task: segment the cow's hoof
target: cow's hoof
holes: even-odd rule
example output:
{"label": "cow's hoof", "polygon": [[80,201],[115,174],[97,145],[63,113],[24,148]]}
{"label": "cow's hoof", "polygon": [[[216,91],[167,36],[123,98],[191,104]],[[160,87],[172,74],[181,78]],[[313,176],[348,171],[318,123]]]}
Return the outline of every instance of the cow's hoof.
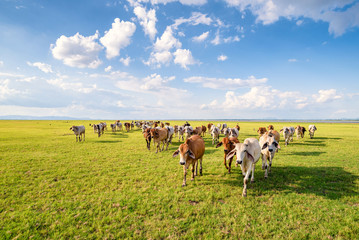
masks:
{"label": "cow's hoof", "polygon": [[187,184],[182,184],[182,187],[185,187],[186,185]]}
{"label": "cow's hoof", "polygon": [[251,183],[254,183],[255,181],[256,180],[251,180]]}
{"label": "cow's hoof", "polygon": [[194,181],[194,178],[192,178],[191,181]]}

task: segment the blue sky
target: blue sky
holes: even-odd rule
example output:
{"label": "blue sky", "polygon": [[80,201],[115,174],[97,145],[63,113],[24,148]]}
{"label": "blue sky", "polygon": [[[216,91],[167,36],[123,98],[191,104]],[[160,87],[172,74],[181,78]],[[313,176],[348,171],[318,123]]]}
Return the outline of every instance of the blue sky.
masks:
{"label": "blue sky", "polygon": [[192,0],[64,1],[41,1],[1,0],[0,5],[0,117],[10,115],[43,117],[48,116],[103,119],[190,119],[197,118],[262,119],[266,118],[297,119],[359,118],[359,1],[349,0],[336,1],[332,0],[293,1],[283,0],[226,0],[220,1]]}

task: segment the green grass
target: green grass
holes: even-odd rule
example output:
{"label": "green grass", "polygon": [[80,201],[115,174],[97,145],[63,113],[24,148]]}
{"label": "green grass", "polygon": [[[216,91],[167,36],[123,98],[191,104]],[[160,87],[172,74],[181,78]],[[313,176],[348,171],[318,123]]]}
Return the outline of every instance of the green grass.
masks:
{"label": "green grass", "polygon": [[[260,160],[256,167],[255,176],[256,182],[249,185],[247,198],[242,197],[243,178],[239,167],[234,167],[229,175],[223,164],[223,148],[217,149],[212,146],[210,136],[205,137],[206,147],[203,163],[203,176],[196,177],[195,181],[187,181],[187,187],[182,188],[183,171],[178,158],[170,157],[180,144],[176,138],[169,150],[156,154],[151,142],[151,152],[147,150],[145,141],[139,130],[113,133],[109,131],[99,138],[88,126],[89,121],[1,121],[0,134],[0,239],[44,239],[92,239],[99,238],[118,239],[123,238],[158,239],[170,238],[214,239],[359,239],[359,167],[358,146],[359,124],[340,124],[318,123],[314,140],[306,134],[304,139],[296,139],[286,147],[281,139],[281,150],[275,157],[269,178],[265,179]],[[258,137],[254,129],[271,124],[277,129],[287,125],[296,126],[298,123],[272,123],[240,122],[240,142],[249,137]],[[77,143],[69,126],[83,124],[87,127],[86,142]],[[192,125],[197,126],[206,123],[191,121]],[[235,122],[226,122],[233,127]]]}

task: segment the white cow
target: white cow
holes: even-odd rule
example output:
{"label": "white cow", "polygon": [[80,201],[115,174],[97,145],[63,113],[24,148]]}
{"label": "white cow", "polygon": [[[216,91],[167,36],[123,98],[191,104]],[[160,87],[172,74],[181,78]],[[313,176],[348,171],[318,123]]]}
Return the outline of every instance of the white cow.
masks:
{"label": "white cow", "polygon": [[285,145],[287,146],[290,140],[291,143],[293,140],[293,136],[295,131],[294,127],[284,127],[279,131],[282,132],[283,130],[283,136],[285,140]]}
{"label": "white cow", "polygon": [[314,134],[317,129],[315,125],[309,125],[308,130],[309,128],[309,133],[311,140],[314,136]]}
{"label": "white cow", "polygon": [[235,147],[232,151],[227,154],[226,159],[226,160],[230,160],[235,154],[237,157],[237,161],[235,162],[241,166],[242,173],[244,177],[244,186],[242,194],[243,198],[247,196],[247,185],[249,178],[250,173],[251,175],[251,181],[253,184],[254,180],[254,175],[255,165],[258,161],[260,157],[261,153],[261,148],[257,139],[255,138],[246,138],[243,143],[236,143]]}
{"label": "white cow", "polygon": [[211,131],[212,139],[212,144],[218,143],[219,141],[220,130],[219,128],[214,126],[214,128],[213,126]]}
{"label": "white cow", "polygon": [[[279,144],[275,139],[274,135],[270,133],[269,134],[265,133],[267,134],[262,135],[259,140],[259,143],[261,147],[262,159],[262,169],[265,170],[265,176],[263,177],[267,178],[268,176],[268,171],[270,174],[271,170],[271,167],[274,156]],[[269,164],[267,164],[267,159],[269,162]]]}
{"label": "white cow", "polygon": [[82,125],[78,126],[73,126],[69,129],[73,131],[76,136],[76,143],[77,141],[81,142],[82,140],[82,136],[83,134],[83,139],[85,142],[85,127]]}

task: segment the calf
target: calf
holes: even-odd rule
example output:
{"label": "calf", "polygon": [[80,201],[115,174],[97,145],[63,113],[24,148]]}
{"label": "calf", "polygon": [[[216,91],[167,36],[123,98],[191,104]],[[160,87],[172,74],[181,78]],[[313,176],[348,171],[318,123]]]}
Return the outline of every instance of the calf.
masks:
{"label": "calf", "polygon": [[207,127],[208,131],[211,131],[213,124],[212,123],[208,123]]}
{"label": "calf", "polygon": [[79,142],[77,141],[81,142],[82,140],[82,136],[83,134],[83,139],[85,142],[85,127],[82,125],[78,126],[73,126],[68,130],[72,130],[76,136],[76,142]]}
{"label": "calf", "polygon": [[226,123],[223,123],[221,129],[221,133],[223,133],[224,129],[228,127]]}
{"label": "calf", "polygon": [[280,150],[280,144],[279,146],[280,138],[280,133],[275,130],[270,130],[265,134],[268,135],[273,135],[273,136],[275,140],[278,144],[278,146],[276,150],[277,153],[279,148]]}
{"label": "calf", "polygon": [[308,130],[309,128],[309,133],[311,140],[314,136],[314,134],[317,129],[315,125],[309,125]]}
{"label": "calf", "polygon": [[269,130],[267,131],[274,130],[274,126],[272,125],[268,125],[267,129]]}
{"label": "calf", "polygon": [[228,160],[234,156],[235,154],[237,157],[237,161],[236,161],[241,167],[242,173],[244,177],[244,186],[242,194],[242,196],[246,197],[247,195],[247,185],[250,173],[251,175],[251,181],[253,184],[254,180],[254,175],[255,165],[258,161],[260,157],[261,152],[261,148],[257,139],[253,138],[246,138],[243,143],[237,143],[236,142],[235,147],[232,151],[228,153],[226,159]]}
{"label": "calf", "polygon": [[216,147],[217,148],[223,145],[224,149],[224,164],[226,168],[227,170],[228,168],[228,173],[231,173],[231,166],[233,158],[233,157],[229,159],[228,166],[226,160],[227,154],[235,148],[235,144],[239,142],[237,138],[232,137],[228,138],[226,137],[222,139],[222,141],[217,144]]}
{"label": "calf", "polygon": [[[158,143],[157,144],[156,153],[158,153],[158,150],[162,151],[164,150],[164,146],[166,142],[168,135],[168,130],[165,128],[157,129],[155,128],[150,130],[151,137],[154,141],[154,144]],[[162,150],[160,148],[160,144],[162,141]],[[168,145],[167,146],[168,148]],[[167,148],[166,149],[167,151]]]}
{"label": "calf", "polygon": [[267,133],[267,129],[264,127],[259,127],[259,130],[258,128],[257,132],[259,135],[260,138],[266,131]]}
{"label": "calf", "polygon": [[296,136],[297,134],[297,139],[299,139],[299,137],[303,138],[304,136],[305,131],[306,131],[305,127],[303,127],[299,125],[295,128]]}
{"label": "calf", "polygon": [[99,137],[104,134],[105,127],[104,123],[100,123],[96,125],[98,136]]}
{"label": "calf", "polygon": [[285,140],[285,146],[287,146],[289,142],[289,141],[293,141],[294,129],[294,127],[284,127],[279,131],[282,132],[283,132],[283,136]]}
{"label": "calf", "polygon": [[[182,187],[186,186],[186,179],[187,169],[188,169],[191,164],[192,166],[192,177],[191,179],[193,182],[195,175],[198,176],[198,159],[200,163],[200,175],[202,175],[202,161],[205,150],[205,145],[204,141],[201,137],[197,135],[193,135],[193,136],[186,140],[185,143],[181,144],[178,149],[173,153],[173,157],[180,155],[180,164],[183,165],[184,177]],[[195,169],[196,167],[196,174],[194,173]]]}
{"label": "calf", "polygon": [[145,138],[148,150],[150,150],[150,146],[151,140],[152,139],[151,136],[151,128],[146,128],[143,133],[144,138]]}
{"label": "calf", "polygon": [[184,131],[186,139],[186,140],[192,135],[193,131],[193,127],[191,126],[186,126],[184,127]]}
{"label": "calf", "polygon": [[174,125],[174,129],[175,137],[179,136],[178,135],[178,125]]}
{"label": "calf", "polygon": [[206,126],[202,125],[202,136],[204,137],[206,134],[207,129]]}
{"label": "calf", "polygon": [[221,131],[224,135],[224,136],[228,138],[230,133],[230,128],[225,128]]}
{"label": "calf", "polygon": [[218,127],[212,126],[212,132],[211,130],[212,140],[212,145],[218,142],[219,140],[220,129]]}
{"label": "calf", "polygon": [[174,135],[174,128],[171,126],[167,126],[164,128],[166,128],[168,132],[167,137],[167,141],[166,139],[167,144],[166,151],[168,147],[168,146],[171,142],[172,145],[172,139]]}
{"label": "calf", "polygon": [[201,136],[202,131],[202,127],[197,127],[194,129],[193,130],[192,134],[195,135],[200,135]]}
{"label": "calf", "polygon": [[[274,136],[272,133],[268,133],[270,134],[265,134],[259,138],[259,143],[261,147],[262,159],[262,169],[265,170],[265,176],[263,177],[267,178],[268,176],[268,171],[270,174],[273,159],[279,145]],[[269,161],[269,165],[267,164],[267,160]]]}
{"label": "calf", "polygon": [[240,129],[240,126],[237,124],[235,127],[238,131],[239,133]]}

